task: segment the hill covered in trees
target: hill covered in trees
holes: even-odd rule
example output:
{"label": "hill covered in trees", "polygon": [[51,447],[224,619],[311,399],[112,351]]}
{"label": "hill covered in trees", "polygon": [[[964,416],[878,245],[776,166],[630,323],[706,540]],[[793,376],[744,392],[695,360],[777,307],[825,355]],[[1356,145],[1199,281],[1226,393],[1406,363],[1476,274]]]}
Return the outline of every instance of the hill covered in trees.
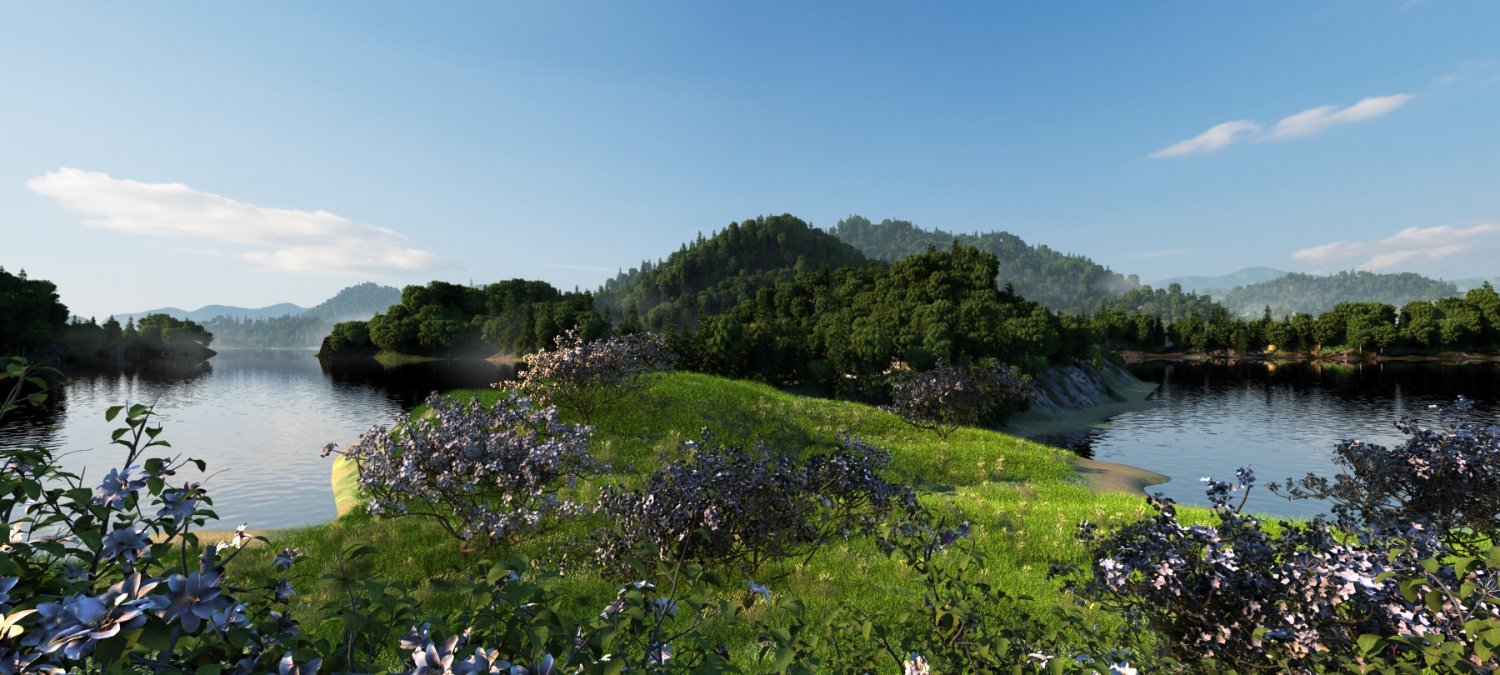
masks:
{"label": "hill covered in trees", "polygon": [[[298,349],[316,348],[337,322],[367,319],[401,301],[401,292],[393,287],[366,282],[342,290],[334,296],[312,308],[270,317],[254,317],[230,313],[223,313],[201,321],[206,328],[216,335],[220,348],[239,349],[265,348]],[[285,303],[276,307],[298,307]]]}
{"label": "hill covered in trees", "polygon": [[926,230],[905,221],[888,219],[876,224],[861,216],[855,215],[838,222],[829,232],[875,260],[895,261],[925,251],[930,247],[945,251],[955,242],[994,254],[999,264],[997,283],[1002,287],[1009,285],[1020,295],[1055,310],[1079,314],[1094,311],[1102,303],[1141,286],[1138,277],[1121,275],[1083,256],[1061,253],[1043,245],[1031,245],[1012,233],[955,234],[940,229]]}
{"label": "hill covered in trees", "polygon": [[694,326],[700,316],[720,313],[756,296],[757,291],[805,272],[866,265],[868,259],[853,247],[791,215],[783,214],[734,222],[705,239],[701,234],[696,241],[682,246],[663,261],[646,262],[606,282],[595,296],[595,306],[601,314],[630,328],[654,330]]}
{"label": "hill covered in trees", "polygon": [[746,220],[685,245],[661,262],[645,264],[612,280],[596,294],[560,291],[541,281],[512,280],[477,288],[437,281],[404,289],[401,303],[368,321],[336,324],[320,353],[327,356],[358,355],[382,351],[431,356],[519,355],[550,347],[555,336],[576,325],[585,338],[650,330],[666,333],[682,367],[697,371],[757,379],[782,386],[810,385],[828,392],[878,396],[886,373],[897,361],[922,369],[941,361],[963,364],[994,360],[1037,374],[1054,362],[1091,355],[1098,342],[1086,318],[1057,314],[998,284],[1000,261],[994,253],[952,243],[889,263],[870,261],[853,248],[795,218],[783,215]]}
{"label": "hill covered in trees", "polygon": [[1319,314],[1333,310],[1338,304],[1348,302],[1366,302],[1402,306],[1413,301],[1430,301],[1458,295],[1459,291],[1453,283],[1435,280],[1415,273],[1380,274],[1364,271],[1347,271],[1328,276],[1291,273],[1269,281],[1238,287],[1228,291],[1211,293],[1217,301],[1238,316],[1251,317],[1261,314],[1269,306],[1273,315],[1282,316],[1296,313]]}

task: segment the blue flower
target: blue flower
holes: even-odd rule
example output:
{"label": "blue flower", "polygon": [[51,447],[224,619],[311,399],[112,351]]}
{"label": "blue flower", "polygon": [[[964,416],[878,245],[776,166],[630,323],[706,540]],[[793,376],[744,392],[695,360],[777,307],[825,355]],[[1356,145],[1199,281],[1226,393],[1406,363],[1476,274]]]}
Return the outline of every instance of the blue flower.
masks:
{"label": "blue flower", "polygon": [[97,488],[91,503],[101,504],[110,509],[124,510],[126,499],[146,486],[145,478],[132,478],[131,474],[141,467],[133,465],[126,468],[123,473],[116,469],[111,469]]}

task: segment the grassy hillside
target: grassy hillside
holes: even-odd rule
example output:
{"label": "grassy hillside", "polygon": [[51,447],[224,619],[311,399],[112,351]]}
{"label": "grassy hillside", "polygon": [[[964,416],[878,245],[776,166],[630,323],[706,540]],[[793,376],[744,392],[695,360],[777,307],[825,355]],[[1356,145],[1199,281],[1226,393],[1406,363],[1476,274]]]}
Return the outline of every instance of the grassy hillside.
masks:
{"label": "grassy hillside", "polygon": [[[1040,603],[1055,602],[1059,591],[1044,577],[1052,561],[1083,562],[1084,551],[1074,539],[1075,524],[1086,519],[1109,527],[1143,515],[1145,501],[1136,494],[1092,492],[1075,469],[1071,453],[992,431],[961,428],[944,442],[872,406],[791,395],[763,385],[696,374],[680,373],[654,376],[646,393],[634,403],[601,417],[591,442],[593,452],[614,469],[579,489],[588,498],[606,483],[635,484],[665,459],[679,455],[678,444],[707,427],[725,441],[748,443],[760,438],[781,451],[797,454],[835,447],[841,434],[851,434],[894,454],[887,476],[916,486],[923,501],[953,522],[972,522],[975,544],[991,561],[980,576],[1013,594],[1033,596]],[[352,571],[402,581],[433,601],[445,603],[444,592],[430,582],[454,577],[454,562],[462,560],[456,546],[435,527],[412,519],[373,519],[356,508],[330,524],[282,532],[250,565],[268,573],[270,553],[286,545],[300,548],[310,558],[293,569],[305,617],[314,615],[312,608],[332,598],[316,588],[315,578],[335,568],[339,552],[359,542],[373,543],[382,553],[358,563]],[[915,577],[868,541],[854,540],[827,546],[808,562],[773,563],[752,574],[781,592],[802,598],[816,615],[838,605],[872,611],[918,591]],[[522,545],[518,550],[547,566],[563,565],[570,579],[569,594],[581,613],[595,612],[612,598],[619,581],[605,579],[583,562],[591,552],[587,534],[606,524],[596,517],[584,519]],[[456,391],[461,396],[496,397],[497,391]],[[735,654],[749,654],[751,648],[729,638]],[[338,495],[348,504],[347,473]],[[730,588],[744,588],[744,580],[731,576]],[[1096,617],[1108,631],[1112,617]]]}

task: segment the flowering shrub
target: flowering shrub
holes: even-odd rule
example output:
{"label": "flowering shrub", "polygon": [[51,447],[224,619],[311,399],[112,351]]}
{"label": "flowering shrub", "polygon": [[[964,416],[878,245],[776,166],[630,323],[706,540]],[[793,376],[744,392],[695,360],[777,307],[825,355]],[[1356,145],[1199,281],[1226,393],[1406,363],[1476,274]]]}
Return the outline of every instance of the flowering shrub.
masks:
{"label": "flowering shrub", "polygon": [[1283,489],[1293,498],[1319,498],[1333,502],[1333,511],[1342,529],[1401,528],[1417,523],[1470,553],[1488,547],[1500,530],[1500,426],[1462,420],[1462,415],[1474,407],[1471,400],[1461,397],[1451,406],[1429,406],[1437,415],[1438,427],[1424,427],[1413,419],[1402,419],[1395,424],[1408,438],[1393,449],[1357,440],[1345,440],[1335,446],[1335,461],[1344,471],[1331,479],[1310,475],[1296,483],[1289,479],[1284,487],[1272,484],[1273,491]]}
{"label": "flowering shrub", "polygon": [[1017,405],[1030,398],[1030,389],[1015,369],[994,364],[968,369],[956,368],[940,361],[933,369],[918,374],[895,378],[891,390],[891,403],[881,408],[898,415],[913,426],[934,431],[943,439],[959,426],[969,426],[985,423],[999,424]]}
{"label": "flowering shrub", "polygon": [[1419,662],[1424,657],[1410,649],[1414,643],[1451,642],[1485,654],[1500,636],[1493,624],[1481,638],[1483,620],[1496,617],[1493,593],[1474,583],[1493,585],[1493,578],[1483,566],[1454,567],[1452,550],[1441,538],[1419,528],[1360,532],[1360,537],[1336,531],[1320,517],[1308,523],[1280,522],[1274,535],[1258,517],[1240,512],[1245,500],[1231,506],[1235,496],[1249,490],[1255,481],[1252,471],[1241,469],[1234,484],[1205,479],[1217,526],[1181,523],[1172,500],[1157,495],[1148,499],[1158,515],[1099,538],[1087,522],[1079,527],[1084,538],[1094,543],[1095,566],[1085,592],[1146,625],[1163,643],[1167,662],[1211,664],[1243,671],[1265,669],[1308,671],[1380,663]]}
{"label": "flowering shrub", "polygon": [[[363,434],[358,443],[342,452],[359,467],[359,485],[370,495],[369,511],[374,514],[412,515],[433,518],[465,545],[483,548],[513,540],[518,535],[538,531],[556,519],[582,513],[582,506],[558,496],[558,491],[592,468],[586,428],[560,423],[555,408],[538,409],[518,393],[508,393],[493,405],[434,396],[426,401],[430,412],[393,430],[380,426]],[[335,451],[336,446],[328,445],[324,454]]]}
{"label": "flowering shrub", "polygon": [[[214,517],[211,501],[199,483],[171,484],[173,475],[189,463],[202,470],[202,462],[141,457],[148,450],[167,446],[148,407],[111,407],[106,416],[112,420],[123,412],[125,424],[112,438],[125,449],[125,460],[91,489],[76,475],[60,470],[51,451],[41,446],[0,450],[0,519],[9,535],[0,555],[0,672],[118,671],[129,668],[182,672],[206,663],[218,663],[235,672],[275,670],[281,658],[299,645],[295,622],[284,612],[273,611],[296,592],[284,578],[232,591],[225,583],[225,567],[249,538],[240,529],[228,545],[200,547],[194,529]],[[296,555],[287,551],[282,570]]]}
{"label": "flowering shrub", "polygon": [[587,425],[599,411],[640,392],[640,375],[670,368],[676,357],[668,351],[665,337],[658,334],[633,334],[586,341],[575,327],[555,338],[555,349],[526,355],[527,368],[519,374],[519,389],[543,404],[555,406],[575,414]]}
{"label": "flowering shrub", "polygon": [[666,556],[757,569],[764,560],[808,554],[834,537],[870,531],[892,509],[913,499],[908,488],[882,480],[876,473],[889,462],[889,454],[856,440],[846,440],[838,453],[811,457],[801,464],[760,444],[751,450],[718,444],[705,428],[701,440],[684,442],[684,449],[692,454],[688,460],[675,462],[651,474],[639,492],[607,487],[602,490],[596,508],[618,524],[618,531],[601,534],[600,559],[615,561],[636,541],[652,541]]}

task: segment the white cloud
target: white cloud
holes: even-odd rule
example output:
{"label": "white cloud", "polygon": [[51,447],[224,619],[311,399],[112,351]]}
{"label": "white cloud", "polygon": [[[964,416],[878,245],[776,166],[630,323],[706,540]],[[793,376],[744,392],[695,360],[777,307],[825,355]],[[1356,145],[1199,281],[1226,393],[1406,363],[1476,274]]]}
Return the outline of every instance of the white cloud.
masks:
{"label": "white cloud", "polygon": [[1360,270],[1381,271],[1412,261],[1441,259],[1468,251],[1482,243],[1495,243],[1500,233],[1500,223],[1489,222],[1465,227],[1446,225],[1424,228],[1406,228],[1392,236],[1376,241],[1339,241],[1298,250],[1291,255],[1293,259],[1314,264],[1320,264],[1351,258],[1366,259],[1355,267]]}
{"label": "white cloud", "polygon": [[1268,140],[1280,140],[1311,135],[1336,125],[1352,123],[1382,116],[1391,112],[1413,99],[1408,93],[1387,96],[1369,97],[1343,108],[1332,105],[1319,106],[1290,115],[1277,122],[1262,138]]}
{"label": "white cloud", "polygon": [[355,222],[327,211],[310,211],[262,207],[194,189],[181,183],[148,183],[114,178],[106,174],[64,167],[29,180],[25,185],[32,191],[51,198],[66,208],[97,216],[84,221],[85,225],[140,235],[169,236],[206,240],[245,247],[238,255],[247,261],[285,271],[365,274],[430,269],[443,265],[443,260],[433,253],[404,246],[405,237],[391,230]]}
{"label": "white cloud", "polygon": [[1266,131],[1261,124],[1251,120],[1234,120],[1215,125],[1197,136],[1176,143],[1149,155],[1150,159],[1168,158],[1210,153],[1242,140],[1282,140],[1315,134],[1333,126],[1365,120],[1385,115],[1410,101],[1414,96],[1407,94],[1398,94],[1388,96],[1368,97],[1346,107],[1326,105],[1305,110],[1283,118]]}
{"label": "white cloud", "polygon": [[1247,120],[1235,120],[1216,125],[1193,138],[1181,141],[1156,152],[1148,158],[1159,158],[1176,157],[1214,152],[1244,137],[1253,136],[1261,131],[1261,125]]}

